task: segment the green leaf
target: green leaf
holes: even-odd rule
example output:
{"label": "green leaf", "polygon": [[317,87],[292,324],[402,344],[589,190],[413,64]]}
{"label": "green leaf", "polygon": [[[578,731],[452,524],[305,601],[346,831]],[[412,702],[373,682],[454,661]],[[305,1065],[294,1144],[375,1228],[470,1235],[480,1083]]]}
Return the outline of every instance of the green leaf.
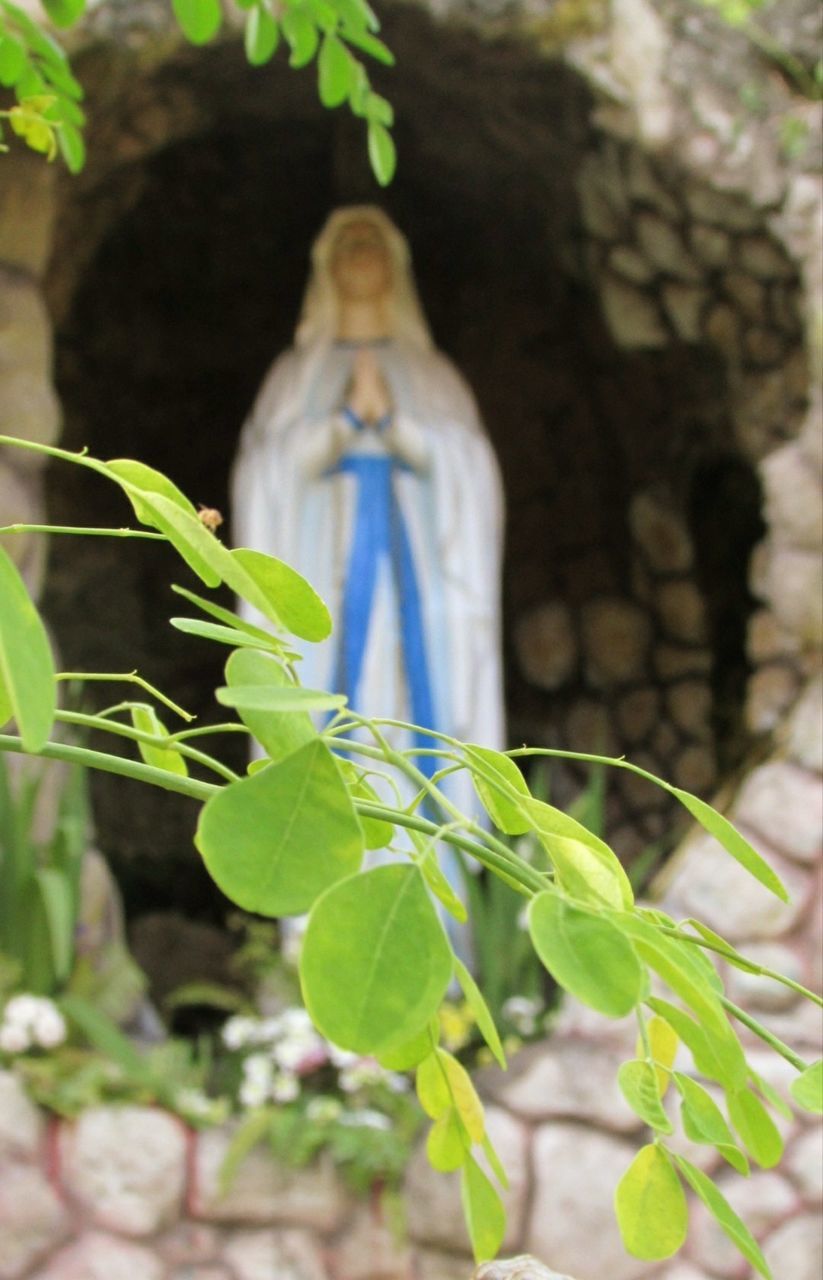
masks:
{"label": "green leaf", "polygon": [[727,1103],[731,1122],[755,1162],[765,1169],[774,1167],[781,1159],[784,1145],[780,1133],[761,1100],[749,1089],[727,1092]]}
{"label": "green leaf", "polygon": [[43,6],[53,24],[58,27],[63,28],[70,27],[80,18],[85,11],[86,5],[86,0],[42,0]]}
{"label": "green leaf", "polygon": [[345,27],[342,34],[347,42],[373,57],[384,65],[391,66],[395,65],[395,57],[385,43],[364,31],[356,31],[349,27]]}
{"label": "green leaf", "polygon": [[624,925],[638,953],[646,962],[697,1015],[704,1029],[724,1039],[734,1040],[734,1036],[714,988],[693,951],[691,944],[670,938],[654,925],[635,914],[623,916]]}
{"label": "green leaf", "polygon": [[745,1177],[750,1173],[747,1159],[736,1143],[724,1116],[712,1097],[698,1082],[680,1073],[675,1073],[674,1078],[682,1097],[681,1115],[685,1136],[695,1143],[714,1146],[727,1162]]}
{"label": "green leaf", "polygon": [[407,1040],[393,1048],[380,1053],[378,1057],[380,1064],[388,1070],[399,1071],[406,1071],[416,1067],[433,1051],[433,1036],[428,1022],[423,1029]]}
{"label": "green leaf", "polygon": [[617,910],[632,908],[634,897],[628,876],[614,853],[605,842],[590,832],[572,817],[542,801],[531,798],[526,805],[533,827],[555,868],[559,882],[569,895],[597,905],[604,905]]}
{"label": "green leaf", "polygon": [[206,613],[224,624],[228,628],[240,631],[252,639],[257,639],[260,643],[258,647],[279,652],[283,644],[278,637],[248,622],[237,614],[178,585],[172,583],[172,590],[200,608]]}
{"label": "green leaf", "polygon": [[[364,833],[366,849],[372,852],[389,846],[396,830],[391,822],[358,813]],[[357,769],[351,766],[353,778],[345,768],[344,771],[353,800],[359,800],[379,805],[379,797],[367,780],[357,775]],[[341,767],[352,762],[338,760]]]}
{"label": "green leaf", "polygon": [[368,93],[365,102],[365,115],[369,120],[373,120],[389,128],[393,127],[395,116],[392,105],[382,96],[372,91]]}
{"label": "green leaf", "polygon": [[686,1158],[675,1154],[674,1158],[684,1177],[712,1215],[726,1235],[730,1238],[740,1252],[755,1268],[765,1280],[773,1280],[771,1271],[757,1243],[751,1233],[710,1178],[692,1164]]}
{"label": "green leaf", "polygon": [[387,186],[391,181],[395,173],[397,160],[395,144],[391,135],[385,127],[376,121],[368,121],[368,151],[371,167],[380,186]]}
{"label": "green leaf", "polygon": [[683,1010],[664,999],[650,996],[646,1003],[673,1027],[692,1055],[695,1065],[701,1074],[719,1083],[725,1088],[734,1090],[744,1086],[748,1077],[748,1067],[741,1047],[735,1037],[719,1037],[711,1035]]}
{"label": "green leaf", "polygon": [[423,848],[417,864],[430,890],[452,916],[461,924],[467,922],[467,913],[465,905],[458,896],[440,866],[435,848],[430,840],[428,843],[422,841]]}
{"label": "green leaf", "polygon": [[426,1149],[429,1162],[434,1169],[440,1172],[453,1172],[465,1163],[469,1148],[456,1111],[452,1106],[433,1123],[427,1138]]}
{"label": "green leaf", "polygon": [[290,64],[293,68],[299,68],[308,64],[314,56],[318,45],[319,39],[316,27],[309,17],[299,9],[290,6],[284,13],[281,20],[283,33],[291,49]]}
{"label": "green leaf", "polygon": [[173,617],[169,619],[170,625],[181,632],[239,648],[243,647],[261,649],[276,653],[281,652],[282,644],[273,637],[268,643],[236,629],[232,626],[225,626],[200,619],[184,617]]}
{"label": "green leaf", "polygon": [[144,463],[131,459],[112,459],[100,465],[103,473],[108,475],[123,487],[128,486],[136,492],[128,494],[137,518],[144,524],[153,524],[153,512],[150,506],[143,506],[141,502],[141,494],[163,496],[188,514],[196,518],[197,514],[193,505],[170,479],[162,473]]}
{"label": "green leaf", "polygon": [[533,898],[528,908],[529,930],[538,956],[559,985],[586,1004],[609,1017],[620,1018],[629,1013],[642,998],[645,986],[644,970],[630,942],[609,919],[567,902],[554,891],[547,890]]}
{"label": "green leaf", "polygon": [[0,84],[7,88],[15,85],[23,73],[27,65],[27,53],[24,45],[12,35],[7,33],[0,40]]}
{"label": "green leaf", "polygon": [[91,1045],[116,1063],[131,1080],[149,1084],[155,1084],[150,1066],[113,1021],[103,1014],[92,1004],[81,997],[73,995],[63,995],[57,1002],[63,1013],[83,1034]]}
{"label": "green leaf", "polygon": [[24,34],[29,47],[48,63],[50,68],[66,67],[66,55],[55,39],[37,25],[24,10],[10,0],[3,0],[2,7],[14,18],[15,24]]}
{"label": "green leaf", "polygon": [[486,1001],[470,972],[457,956],[455,958],[455,974],[467,1002],[482,1036],[501,1068],[505,1070],[507,1066],[505,1055],[493,1017]]}
{"label": "green leaf", "polygon": [[162,532],[189,566],[208,586],[215,587],[226,577],[225,568],[229,553],[215,537],[198,519],[193,507],[172,481],[152,468],[128,459],[117,459],[101,465],[101,471],[120,484],[129,500],[139,521]]}
{"label": "green leaf", "polygon": [[808,1111],[817,1114],[823,1113],[823,1060],[818,1060],[794,1079],[790,1087],[792,1096],[799,1106]]}
{"label": "green leaf", "polygon": [[85,143],[81,133],[74,123],[64,122],[58,134],[58,143],[65,162],[70,172],[74,174],[81,172],[85,165],[86,155]]}
{"label": "green leaf", "polygon": [[410,1039],[436,1013],[452,975],[452,953],[419,871],[414,866],[391,864],[354,876],[333,887],[314,904],[301,951],[300,974],[306,1005],[316,1025],[332,1042],[359,1053],[382,1054]]}
{"label": "green leaf", "polygon": [[461,1173],[461,1195],[464,1213],[472,1245],[475,1261],[480,1262],[494,1258],[501,1247],[505,1233],[506,1220],[502,1202],[496,1190],[474,1159],[469,1155]]}
{"label": "green leaf", "polygon": [[726,818],[701,799],[679,788],[671,787],[671,791],[707,831],[757,880],[784,902],[789,902],[788,891],[772,868]]}
{"label": "green leaf", "polygon": [[344,695],[331,694],[321,691],[308,689],[292,683],[287,679],[285,683],[267,686],[252,684],[217,688],[214,695],[220,704],[229,707],[254,711],[271,711],[285,713],[331,710],[335,710],[345,705],[346,699]]}
{"label": "green leaf", "polygon": [[353,64],[352,59],[342,43],[333,34],[328,34],[323,38],[318,59],[318,90],[321,103],[328,108],[339,106],[348,98],[352,84]]}
{"label": "green leaf", "polygon": [[70,976],[74,955],[75,903],[69,878],[56,868],[39,868],[34,875],[40,895],[47,924],[54,974],[59,983],[64,983]]}
{"label": "green leaf", "polygon": [[49,740],[56,709],[56,686],[53,659],[45,628],[16,567],[4,549],[0,546],[0,716],[7,707],[12,709],[25,750],[37,753]]}
{"label": "green leaf", "polygon": [[531,799],[529,788],[521,771],[514,760],[500,752],[479,746],[465,745],[464,752],[468,761],[473,783],[481,802],[495,825],[507,835],[521,835],[531,830],[532,821],[521,802],[511,796],[511,791],[526,800]]}
{"label": "green leaf", "polygon": [[[243,707],[238,709],[239,716],[273,761],[282,760],[294,751],[317,738],[317,731],[307,710],[287,712],[261,711]],[[268,655],[251,650],[238,650],[230,655],[225,668],[226,681],[230,688],[257,686],[269,688],[278,683],[286,687],[289,678],[278,660]]]}
{"label": "green leaf", "polygon": [[670,1257],[682,1246],[686,1237],[688,1214],[686,1198],[681,1184],[666,1152],[658,1143],[643,1146],[616,1187],[615,1200],[617,1219],[624,1245],[629,1253],[642,1260],[655,1261]]}
{"label": "green leaf", "polygon": [[[184,757],[172,747],[161,747],[139,741],[137,745],[141,756],[146,763],[153,766],[181,776],[188,776],[188,769]],[[134,704],[131,709],[131,715],[134,728],[142,732],[156,736],[167,735],[167,731],[157,715],[153,707],[147,704]]]}
{"label": "green leaf", "polygon": [[446,1050],[437,1048],[417,1066],[416,1085],[418,1098],[425,1113],[433,1119],[438,1119],[452,1109],[456,1111],[469,1138],[474,1142],[481,1142],[485,1132],[485,1123],[482,1105],[466,1069]]}
{"label": "green leaf", "polygon": [[244,43],[247,60],[251,66],[261,66],[268,62],[275,52],[279,42],[279,30],[277,22],[266,8],[261,4],[256,4],[249,10],[245,26]]}
{"label": "green leaf", "polygon": [[363,835],[344,782],[329,749],[317,738],[284,758],[251,776],[226,785],[206,802],[199,819],[195,842],[213,879],[228,897],[246,910],[269,916],[293,915],[306,911],[324,890],[358,869],[363,853]]}
{"label": "green leaf", "polygon": [[[236,585],[227,572],[225,580],[240,595],[275,621],[280,621],[293,635],[310,642],[321,642],[331,634],[332,626],[331,616],[324,602],[303,576],[282,561],[254,550],[239,548],[230,553],[232,560],[241,567],[244,574],[254,585],[255,593],[247,596],[240,584]],[[270,604],[268,608],[258,603],[261,598]]]}
{"label": "green leaf", "polygon": [[222,15],[219,0],[172,0],[172,6],[182,31],[190,42],[196,45],[206,44],[215,36],[221,25]]}
{"label": "green leaf", "polygon": [[651,1063],[639,1060],[634,1060],[622,1064],[618,1072],[618,1084],[629,1106],[643,1121],[657,1131],[666,1134],[673,1133],[673,1127],[662,1105],[656,1072]]}
{"label": "green leaf", "polygon": [[[655,1014],[646,1025],[646,1035],[657,1078],[659,1092],[661,1097],[665,1096],[671,1077],[671,1071],[679,1046],[679,1038],[673,1027],[664,1019]],[[642,1038],[638,1036],[637,1056],[642,1056]]]}

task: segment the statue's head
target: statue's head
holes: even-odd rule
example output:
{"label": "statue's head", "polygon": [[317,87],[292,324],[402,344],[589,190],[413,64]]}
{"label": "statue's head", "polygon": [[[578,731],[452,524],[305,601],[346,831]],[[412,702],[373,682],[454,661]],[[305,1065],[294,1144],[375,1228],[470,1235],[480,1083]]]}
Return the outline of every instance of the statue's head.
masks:
{"label": "statue's head", "polygon": [[302,346],[335,338],[341,301],[374,301],[384,303],[391,333],[424,348],[432,346],[431,336],[421,309],[413,279],[408,243],[387,215],[376,206],[360,205],[340,208],[332,213],[314,243],[312,251],[312,270],[304,298],[296,338],[297,345]]}

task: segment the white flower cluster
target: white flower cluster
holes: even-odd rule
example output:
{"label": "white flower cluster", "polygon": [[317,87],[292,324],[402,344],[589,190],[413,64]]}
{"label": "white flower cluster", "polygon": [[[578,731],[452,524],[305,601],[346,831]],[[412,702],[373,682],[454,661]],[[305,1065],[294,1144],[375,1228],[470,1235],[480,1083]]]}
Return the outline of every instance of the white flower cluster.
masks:
{"label": "white flower cluster", "polygon": [[64,1018],[54,1003],[47,998],[21,993],[11,998],[5,1006],[0,1023],[0,1051],[9,1054],[22,1054],[33,1048],[53,1049],[63,1043],[66,1038],[67,1030]]}
{"label": "white flower cluster", "polygon": [[518,1033],[523,1036],[532,1036],[538,1029],[540,1016],[545,1010],[544,1002],[536,997],[512,996],[503,1003],[502,1014],[515,1028]]}
{"label": "white flower cluster", "polygon": [[[246,1107],[259,1107],[270,1101],[285,1103],[294,1101],[301,1093],[301,1079],[329,1064],[339,1072],[338,1084],[344,1093],[355,1093],[362,1088],[381,1082],[399,1092],[409,1087],[405,1078],[382,1068],[375,1061],[338,1048],[316,1032],[306,1011],[299,1008],[290,1008],[275,1016],[260,1018],[239,1015],[231,1017],[222,1027],[222,1039],[227,1048],[233,1051],[254,1050],[243,1059],[239,1101]],[[326,1104],[334,1099],[322,1099]]]}

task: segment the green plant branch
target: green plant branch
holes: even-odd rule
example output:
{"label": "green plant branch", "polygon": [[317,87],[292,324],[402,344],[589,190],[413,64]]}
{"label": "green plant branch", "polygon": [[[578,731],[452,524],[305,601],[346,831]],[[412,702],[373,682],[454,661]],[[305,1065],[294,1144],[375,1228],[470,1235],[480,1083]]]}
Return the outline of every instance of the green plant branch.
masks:
{"label": "green plant branch", "polygon": [[202,801],[207,800],[220,789],[218,785],[184,777],[140,762],[74,745],[54,742],[48,743],[38,752],[30,752],[25,749],[20,738],[14,735],[2,734],[0,738],[0,749],[40,758],[59,760],[119,775]]}
{"label": "green plant branch", "polygon": [[168,541],[164,534],[147,531],[141,531],[124,528],[110,528],[80,527],[39,524],[27,524],[17,523],[0,528],[0,535],[25,533],[66,534],[89,536],[106,536],[120,538],[133,538],[160,541]]}
{"label": "green plant branch", "polygon": [[185,721],[190,722],[195,719],[194,715],[187,712],[134,671],[130,673],[96,673],[68,672],[58,673],[54,678],[60,681],[76,681],[85,683],[90,681],[105,682],[122,682],[135,684],[155,698]]}
{"label": "green plant branch", "polygon": [[[753,962],[742,956],[752,973],[768,978],[796,992],[823,1008],[823,998],[796,981],[776,971]],[[679,929],[658,924],[660,931],[680,940],[716,953],[733,963],[738,957],[733,949],[723,947],[701,937],[689,934]]]}
{"label": "green plant branch", "polygon": [[792,1065],[800,1072],[806,1071],[808,1064],[787,1045],[760,1023],[726,997],[720,994],[719,998],[726,1011],[744,1025]]}
{"label": "green plant branch", "polygon": [[[461,812],[421,771],[417,770],[404,754],[391,749],[388,745],[383,749],[352,739],[347,739],[342,743],[347,751],[370,758],[383,759],[403,773],[426,795],[463,827],[478,841],[482,841],[485,848],[497,858],[496,868],[501,870],[506,866],[510,875],[519,883],[526,884],[521,872],[527,867],[531,878],[531,887],[536,893],[546,886],[544,879],[506,845]],[[429,824],[426,830],[437,830],[436,824]],[[363,719],[363,726],[369,728],[371,723]]]}
{"label": "green plant branch", "polygon": [[214,772],[228,782],[237,781],[239,776],[227,766],[207,754],[185,744],[181,743],[171,746],[168,735],[152,734],[103,716],[88,715],[83,713],[57,711],[55,719],[60,722],[109,733],[165,750],[172,750]]}

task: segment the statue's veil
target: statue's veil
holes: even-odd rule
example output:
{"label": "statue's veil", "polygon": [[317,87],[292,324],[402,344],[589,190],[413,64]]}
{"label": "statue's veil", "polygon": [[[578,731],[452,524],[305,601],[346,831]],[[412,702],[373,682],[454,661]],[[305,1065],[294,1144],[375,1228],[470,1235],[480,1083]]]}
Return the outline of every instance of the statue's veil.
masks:
{"label": "statue's veil", "polygon": [[336,240],[343,227],[354,221],[367,221],[376,226],[388,250],[392,270],[391,321],[392,334],[426,351],[434,345],[419,299],[413,277],[408,242],[391,220],[379,207],[371,205],[353,205],[339,208],[330,215],[312,247],[312,270],[304,296],[294,342],[298,348],[306,348],[316,343],[334,340],[337,319],[335,287],[331,273],[331,259]]}

